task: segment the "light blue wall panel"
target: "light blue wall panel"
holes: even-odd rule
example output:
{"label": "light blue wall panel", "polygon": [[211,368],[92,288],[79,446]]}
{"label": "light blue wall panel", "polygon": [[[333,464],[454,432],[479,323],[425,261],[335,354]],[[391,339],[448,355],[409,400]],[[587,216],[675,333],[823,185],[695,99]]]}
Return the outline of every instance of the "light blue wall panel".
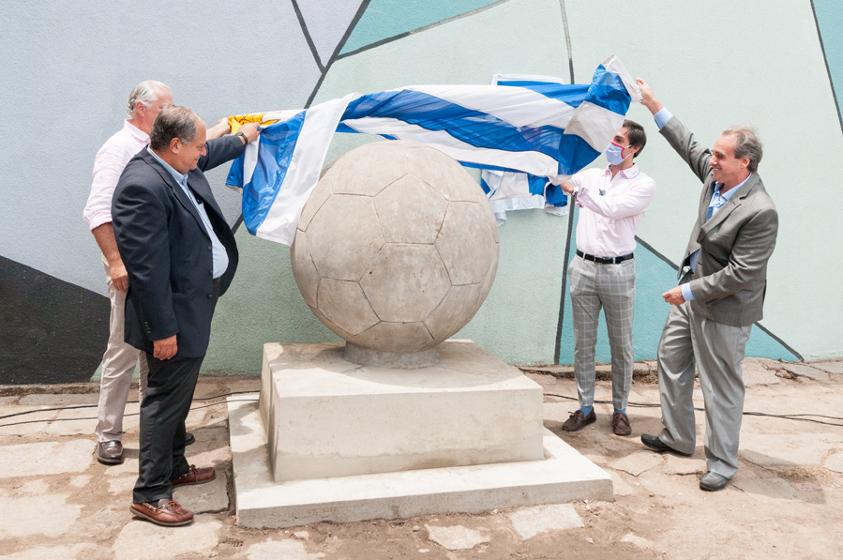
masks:
{"label": "light blue wall panel", "polygon": [[[633,349],[636,360],[655,360],[659,341],[670,306],[663,301],[662,294],[669,289],[677,285],[676,269],[669,265],[658,255],[639,244],[635,252],[636,280],[633,328]],[[747,346],[746,355],[750,356],[789,360],[799,359],[784,346],[757,326],[754,326]],[[560,357],[560,364],[574,364],[573,320],[571,306],[569,283],[566,283],[566,297]],[[608,363],[612,360],[604,317],[601,313],[597,342],[596,358],[598,362]],[[574,233],[570,258],[574,258],[576,243],[576,236]]]}
{"label": "light blue wall panel", "polygon": [[372,0],[343,49],[342,53],[350,52],[381,40],[415,30],[440,21],[495,3],[498,0]]}
{"label": "light blue wall panel", "polygon": [[837,0],[813,0],[813,4],[827,64],[831,79],[837,99],[838,109],[843,105],[843,1]]}

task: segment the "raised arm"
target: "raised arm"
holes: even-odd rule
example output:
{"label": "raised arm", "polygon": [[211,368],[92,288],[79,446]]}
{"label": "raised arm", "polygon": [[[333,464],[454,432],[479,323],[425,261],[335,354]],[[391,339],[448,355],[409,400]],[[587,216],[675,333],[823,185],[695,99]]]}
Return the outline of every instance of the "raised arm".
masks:
{"label": "raised arm", "polygon": [[259,133],[259,129],[257,123],[249,123],[241,128],[237,135],[228,135],[215,139],[208,140],[206,144],[207,153],[198,161],[198,166],[202,171],[206,171],[239,157],[245,149],[245,145],[257,138]]}
{"label": "raised arm", "polygon": [[662,135],[666,138],[672,147],[688,165],[697,177],[704,182],[710,173],[710,150],[701,146],[696,141],[694,135],[685,127],[683,123],[665,108],[663,103],[655,97],[651,88],[645,80],[637,79],[636,82],[641,90],[642,98],[641,102],[653,115]]}

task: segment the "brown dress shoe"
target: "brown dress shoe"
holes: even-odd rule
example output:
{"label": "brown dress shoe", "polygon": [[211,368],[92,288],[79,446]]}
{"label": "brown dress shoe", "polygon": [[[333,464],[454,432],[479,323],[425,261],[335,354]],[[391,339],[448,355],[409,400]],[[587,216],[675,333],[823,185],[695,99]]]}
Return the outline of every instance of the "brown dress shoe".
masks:
{"label": "brown dress shoe", "polygon": [[190,465],[188,471],[177,478],[172,480],[171,483],[173,487],[183,485],[194,485],[209,482],[215,479],[215,469],[212,467],[198,468],[194,465]]}
{"label": "brown dress shoe", "polygon": [[581,410],[578,410],[570,414],[569,418],[562,424],[562,430],[570,432],[577,431],[596,421],[596,415],[593,409],[587,416],[583,414]]}
{"label": "brown dress shoe", "polygon": [[157,502],[133,503],[130,507],[130,511],[136,516],[147,520],[155,524],[168,527],[188,525],[192,522],[194,517],[193,513],[183,507],[176,501],[169,499],[162,499]]}
{"label": "brown dress shoe", "polygon": [[627,415],[622,412],[617,412],[613,414],[612,421],[612,427],[614,435],[623,436],[627,436],[631,434],[631,426]]}

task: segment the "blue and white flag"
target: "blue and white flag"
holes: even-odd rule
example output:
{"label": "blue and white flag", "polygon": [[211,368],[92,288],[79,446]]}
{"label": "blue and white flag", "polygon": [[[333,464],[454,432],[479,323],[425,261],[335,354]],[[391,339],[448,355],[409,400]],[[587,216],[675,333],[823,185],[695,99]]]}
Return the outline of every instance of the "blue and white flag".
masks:
{"label": "blue and white flag", "polygon": [[[506,221],[506,212],[514,210],[545,208],[547,212],[561,216],[567,214],[568,197],[563,192],[560,185],[565,176],[557,177],[551,183],[551,177],[543,177],[521,172],[484,169],[480,177],[480,185],[486,194],[493,212],[499,223]],[[519,87],[529,86],[533,87],[544,86],[549,89],[555,86],[568,86],[561,78],[537,75],[515,74],[495,74],[492,80],[492,85]]]}
{"label": "blue and white flag", "polygon": [[352,94],[298,111],[286,111],[263,114],[263,121],[278,120],[262,130],[259,140],[250,144],[244,155],[232,164],[226,183],[243,189],[242,207],[243,223],[253,235],[288,245],[292,244],[301,211],[318,180],[333,134],[339,132],[378,134],[386,138],[420,142],[438,149],[467,166],[504,172],[511,171],[523,172],[539,178],[554,178],[556,183],[585,167],[603,152],[622,123],[632,99],[638,97],[636,86],[617,59],[612,57],[597,68],[591,84],[523,83],[504,85],[435,85],[413,86],[366,94]]}

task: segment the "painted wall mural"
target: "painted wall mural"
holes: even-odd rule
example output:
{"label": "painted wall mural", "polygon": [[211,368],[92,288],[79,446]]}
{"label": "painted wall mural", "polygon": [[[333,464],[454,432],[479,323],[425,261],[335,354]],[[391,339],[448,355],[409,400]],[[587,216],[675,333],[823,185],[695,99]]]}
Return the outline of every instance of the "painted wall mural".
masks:
{"label": "painted wall mural", "polygon": [[[170,2],[151,0],[140,10],[128,1],[67,6],[59,2],[13,3],[3,8],[9,25],[1,38],[0,71],[11,78],[0,109],[6,143],[0,157],[4,169],[0,210],[0,383],[85,381],[95,375],[107,335],[108,307],[99,252],[81,217],[95,151],[121,124],[127,92],[141,79],[158,79],[172,86],[176,103],[192,106],[209,122],[231,113],[301,107],[356,91],[370,91],[416,83],[488,83],[494,73],[544,74],[583,82],[603,58],[617,53],[633,74],[646,78],[669,107],[707,144],[730,124],[749,122],[758,127],[766,149],[761,172],[782,217],[779,240],[770,268],[765,318],[753,329],[747,354],[788,360],[843,356],[838,320],[843,304],[837,288],[843,267],[835,257],[843,232],[840,218],[843,138],[839,108],[843,89],[843,4],[834,0],[748,0],[740,3],[712,0],[706,10],[689,10],[687,3],[550,0],[325,0]],[[529,210],[511,212],[501,230],[501,257],[496,283],[478,315],[457,336],[470,338],[510,362],[522,364],[572,363],[573,337],[563,269],[576,244],[567,218]],[[235,228],[242,259],[234,285],[218,305],[204,374],[258,374],[263,342],[337,340],[308,310],[296,288],[286,247],[251,237],[239,224],[239,194],[224,187],[225,168],[209,174],[228,220]],[[636,105],[628,116],[644,125],[650,138],[639,165],[658,182],[656,198],[639,229],[634,342],[637,359],[653,359],[667,310],[659,295],[675,283],[675,268],[690,230],[700,185],[659,136],[648,112]],[[338,136],[331,147],[330,161],[368,138]],[[598,344],[598,360],[609,361],[605,330]],[[737,38],[733,41],[712,42],[713,35]]]}

